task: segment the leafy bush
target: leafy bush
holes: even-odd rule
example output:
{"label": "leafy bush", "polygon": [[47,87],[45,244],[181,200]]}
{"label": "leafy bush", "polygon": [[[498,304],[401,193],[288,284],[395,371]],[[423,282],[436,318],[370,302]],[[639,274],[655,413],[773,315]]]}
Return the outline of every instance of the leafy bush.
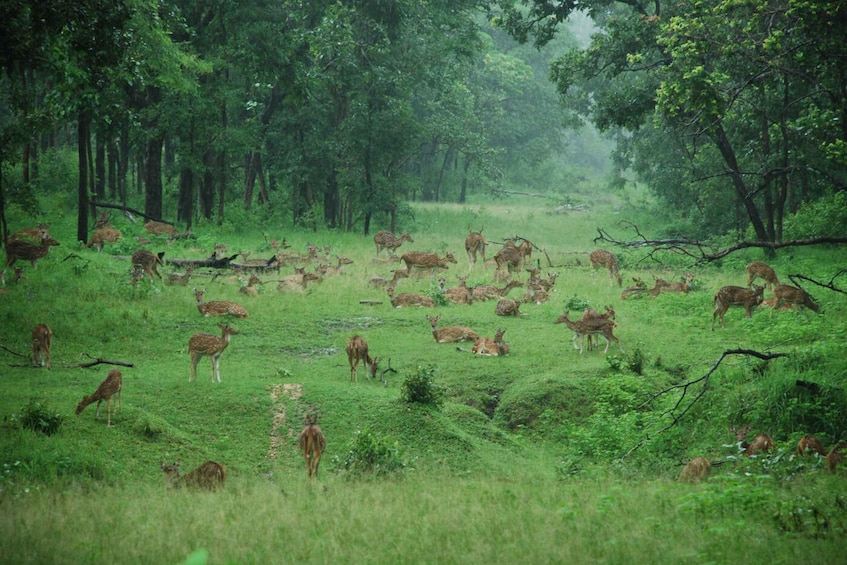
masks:
{"label": "leafy bush", "polygon": [[571,311],[578,311],[582,312],[587,308],[591,306],[590,301],[581,298],[575,295],[567,300],[564,305],[564,309]]}
{"label": "leafy bush", "polygon": [[406,469],[406,465],[402,458],[397,444],[387,436],[379,436],[367,429],[356,431],[354,440],[343,461],[337,455],[333,460],[335,471],[344,471],[357,475],[368,474],[383,475],[401,472]]}
{"label": "leafy bush", "polygon": [[35,399],[31,399],[28,404],[21,408],[21,413],[12,416],[12,420],[18,423],[22,428],[43,433],[49,436],[58,432],[65,418],[63,415],[53,411],[46,405]]}
{"label": "leafy bush", "polygon": [[427,366],[419,366],[417,372],[406,377],[401,388],[401,398],[404,402],[421,404],[439,408],[443,405],[444,388],[435,382],[434,377],[437,370],[432,364]]}

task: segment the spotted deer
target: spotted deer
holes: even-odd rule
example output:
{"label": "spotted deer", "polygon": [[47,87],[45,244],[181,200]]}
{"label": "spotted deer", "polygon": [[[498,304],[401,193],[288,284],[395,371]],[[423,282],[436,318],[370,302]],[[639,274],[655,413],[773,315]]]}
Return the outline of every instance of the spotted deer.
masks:
{"label": "spotted deer", "polygon": [[477,253],[479,253],[482,259],[483,270],[485,267],[485,249],[487,245],[487,242],[482,234],[482,229],[478,232],[470,232],[465,241],[465,247],[469,262],[469,266],[468,273],[472,270],[475,265],[477,258]]}
{"label": "spotted deer", "polygon": [[109,222],[109,214],[103,213],[97,220],[94,231],[86,246],[88,248],[95,247],[99,253],[101,252],[105,243],[113,243],[117,241],[122,237],[122,233],[118,230],[112,227]]}
{"label": "spotted deer", "polygon": [[521,300],[515,299],[502,298],[498,302],[495,308],[495,314],[499,316],[517,316],[521,315],[519,308],[522,302]]}
{"label": "spotted deer", "polygon": [[826,452],[820,440],[813,435],[805,435],[798,442],[796,454],[802,456],[812,453],[816,453],[821,456],[826,456]]}
{"label": "spotted deer", "polygon": [[618,286],[622,286],[622,279],[620,274],[616,256],[608,251],[600,249],[591,252],[589,258],[591,267],[595,274],[599,267],[605,267],[608,271],[609,275],[610,285],[613,285],[613,281],[617,281]]}
{"label": "spotted deer", "polygon": [[842,452],[847,446],[847,442],[840,442],[835,445],[826,456],[826,465],[829,470],[834,472],[839,463],[844,459],[844,455]]}
{"label": "spotted deer", "polygon": [[502,287],[498,287],[490,285],[479,285],[471,288],[472,300],[483,302],[489,299],[499,299],[506,296],[512,289],[520,287],[524,285],[520,281],[512,280]]}
{"label": "spotted deer", "polygon": [[336,265],[331,265],[327,267],[325,275],[330,276],[336,276],[342,273],[342,269],[344,265],[352,264],[355,262],[351,259],[346,257],[341,256],[337,256],[337,260]]}
{"label": "spotted deer", "polygon": [[668,292],[680,294],[687,294],[691,288],[690,284],[695,276],[693,273],[686,273],[685,276],[684,282],[673,281],[671,282],[665,281],[664,279],[656,278],[656,282],[654,286],[650,291],[650,295],[655,297],[664,292]]}
{"label": "spotted deer", "polygon": [[533,247],[531,242],[524,240],[518,245],[512,240],[507,240],[499,251],[495,254],[494,258],[498,273],[502,274],[503,273],[509,274],[520,269],[530,260]]}
{"label": "spotted deer", "polygon": [[[570,320],[568,311],[564,311],[555,322],[556,324],[563,323],[574,332],[573,342],[574,348],[578,350],[582,355],[584,346],[582,345],[585,336],[594,334],[603,336],[606,342],[606,346],[604,350],[605,355],[608,351],[610,343],[613,341],[618,345],[620,351],[623,352],[619,339],[613,335],[613,330],[616,325],[614,321],[603,318],[587,320],[587,321],[580,320],[574,321]],[[577,345],[577,339],[580,339],[580,345]]]}
{"label": "spotted deer", "polygon": [[369,280],[369,285],[380,288],[392,287],[396,289],[396,286],[400,278],[408,278],[408,272],[404,269],[397,269],[392,272],[392,279],[387,279],[383,277],[374,277]]}
{"label": "spotted deer", "polygon": [[169,273],[168,281],[170,285],[187,286],[190,281],[190,278],[194,270],[194,266],[186,268],[185,273]]}
{"label": "spotted deer", "polygon": [[444,289],[443,294],[447,299],[456,304],[468,304],[472,303],[473,298],[470,290],[466,284],[468,276],[463,277],[458,277],[459,285],[457,286]]}
{"label": "spotted deer", "polygon": [[228,325],[217,323],[222,333],[221,337],[211,334],[199,333],[192,336],[189,340],[189,353],[191,361],[189,378],[189,382],[196,382],[197,378],[197,365],[199,361],[204,355],[210,357],[212,372],[212,382],[221,382],[220,367],[220,359],[224,350],[228,347],[232,336],[239,334],[236,329]]}
{"label": "spotted deer", "polygon": [[735,306],[739,306],[743,307],[748,318],[752,318],[752,309],[763,302],[763,298],[764,286],[754,285],[752,290],[741,287],[733,286],[725,286],[715,292],[714,299],[715,310],[713,314],[712,331],[714,331],[715,322],[716,318],[720,318],[721,327],[725,329],[724,316],[730,307]]}
{"label": "spotted deer", "polygon": [[648,290],[647,285],[644,281],[637,277],[633,277],[634,284],[628,287],[622,291],[621,295],[621,299],[624,300],[631,298],[637,298],[643,296]]}
{"label": "spotted deer", "polygon": [[[614,321],[616,316],[613,306],[608,305],[602,313],[590,307],[585,309],[581,321],[586,322],[593,320],[602,319],[610,320]],[[600,343],[596,334],[589,334],[587,337],[587,347],[590,352],[596,344]]]}
{"label": "spotted deer", "polygon": [[40,243],[44,236],[49,234],[49,230],[50,224],[42,223],[38,223],[37,228],[28,228],[22,229],[12,234],[9,239],[13,241],[26,241],[37,244]]}
{"label": "spotted deer", "polygon": [[679,478],[679,482],[687,482],[697,484],[709,477],[711,469],[711,462],[707,459],[703,457],[695,457],[687,464],[681,472]]}
{"label": "spotted deer", "polygon": [[112,398],[116,396],[116,401],[119,406],[119,411],[122,412],[122,403],[121,399],[122,383],[122,375],[119,370],[113,369],[108,374],[107,378],[101,383],[93,394],[89,396],[85,396],[79,403],[76,409],[76,414],[79,415],[87,406],[96,401],[97,407],[95,418],[99,418],[100,403],[105,400],[107,404],[107,427],[111,427]]}
{"label": "spotted deer", "polygon": [[376,247],[376,253],[378,257],[383,248],[387,250],[389,255],[394,254],[397,248],[401,246],[403,242],[408,242],[413,243],[414,241],[408,233],[404,233],[397,237],[391,231],[380,231],[375,234],[373,239]]}
{"label": "spotted deer", "polygon": [[763,278],[766,282],[766,288],[770,289],[775,286],[780,284],[774,269],[765,263],[760,261],[754,261],[747,264],[745,269],[748,276],[746,286],[751,288],[756,278]]}
{"label": "spotted deer", "polygon": [[350,366],[350,380],[358,384],[357,369],[359,363],[363,361],[368,367],[368,379],[372,378],[376,378],[378,367],[378,358],[370,358],[368,345],[365,339],[358,335],[354,335],[349,341],[345,349],[348,357],[348,362]]}
{"label": "spotted deer", "polygon": [[40,238],[37,244],[27,240],[8,240],[6,243],[6,267],[12,267],[19,260],[29,261],[34,269],[37,268],[37,262],[48,254],[51,246],[60,246],[60,243],[52,237],[46,232],[41,232]]}
{"label": "spotted deer", "polygon": [[160,465],[165,477],[165,483],[168,488],[185,488],[213,491],[223,488],[226,478],[226,469],[220,464],[213,461],[208,461],[202,464],[197,468],[186,475],[181,476],[179,470],[180,461],[176,461],[171,465],[166,465],[163,463]]}
{"label": "spotted deer", "polygon": [[762,453],[766,454],[775,450],[775,445],[773,440],[768,434],[758,434],[750,444],[745,440],[750,428],[749,424],[741,428],[731,427],[730,430],[736,435],[738,448],[746,456],[750,456]]}
{"label": "spotted deer", "polygon": [[36,367],[45,367],[49,370],[51,367],[51,348],[53,332],[46,324],[37,324],[32,332],[32,365]]}
{"label": "spotted deer", "polygon": [[407,271],[410,275],[413,269],[422,270],[430,270],[431,277],[435,269],[448,269],[448,263],[458,263],[452,253],[448,252],[444,257],[439,257],[436,253],[412,251],[402,254],[401,261],[405,263]]}
{"label": "spotted deer", "polygon": [[386,290],[388,294],[392,306],[396,308],[407,307],[434,307],[435,303],[431,297],[418,293],[403,293],[395,295],[394,292],[394,288],[389,286]]}
{"label": "spotted deer", "polygon": [[299,447],[304,457],[307,474],[310,482],[316,482],[318,475],[318,469],[321,457],[326,447],[326,439],[321,429],[317,424],[317,416],[307,415],[306,417],[305,426],[299,435],[298,441]]}
{"label": "spotted deer", "polygon": [[236,303],[228,301],[218,301],[204,302],[203,299],[207,289],[198,290],[197,288],[193,288],[194,293],[198,310],[203,317],[223,315],[230,315],[237,318],[247,318],[248,315],[244,307]]}
{"label": "spotted deer", "polygon": [[239,293],[244,294],[248,296],[254,297],[258,296],[258,291],[255,285],[261,284],[261,279],[255,274],[251,274],[251,275],[246,285],[239,288]]}
{"label": "spotted deer", "polygon": [[307,273],[305,267],[301,268],[295,267],[295,274],[287,275],[280,279],[277,288],[278,291],[283,292],[304,292],[310,282],[316,282],[319,280],[319,276],[315,273],[311,272]]}
{"label": "spotted deer", "polygon": [[471,351],[474,355],[491,356],[507,356],[510,352],[510,348],[503,338],[506,330],[502,329],[497,329],[494,338],[481,337],[475,341]]}
{"label": "spotted deer", "polygon": [[449,343],[465,341],[477,341],[480,337],[473,329],[463,326],[450,326],[438,329],[437,324],[440,318],[440,314],[436,316],[426,316],[432,330],[432,335],[437,343]]}
{"label": "spotted deer", "polygon": [[143,225],[148,234],[158,236],[179,236],[179,233],[173,225],[165,222],[150,220]]}
{"label": "spotted deer", "polygon": [[164,252],[162,252],[155,254],[145,249],[139,249],[132,254],[131,261],[133,266],[139,266],[149,277],[152,282],[154,279],[154,273],[162,281],[162,276],[158,270],[158,266],[163,264],[163,260]]}
{"label": "spotted deer", "polygon": [[776,302],[773,308],[777,310],[784,305],[789,305],[792,307],[807,308],[817,313],[820,311],[820,307],[811,297],[807,292],[800,288],[792,286],[777,283],[774,287],[774,298],[776,298]]}

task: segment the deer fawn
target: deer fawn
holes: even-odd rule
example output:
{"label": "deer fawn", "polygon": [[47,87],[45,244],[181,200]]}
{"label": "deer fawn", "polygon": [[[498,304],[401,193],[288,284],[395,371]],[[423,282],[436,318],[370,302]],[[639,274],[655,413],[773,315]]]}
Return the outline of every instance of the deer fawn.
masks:
{"label": "deer fawn", "polygon": [[813,435],[806,435],[799,440],[797,447],[796,454],[801,456],[806,455],[809,453],[816,453],[822,456],[826,457],[826,452],[821,442]]}
{"label": "deer fawn", "polygon": [[97,407],[95,418],[99,418],[99,414],[100,404],[104,399],[107,403],[107,427],[111,427],[112,397],[115,396],[119,406],[119,411],[122,411],[121,390],[122,392],[122,375],[119,370],[113,369],[108,374],[107,378],[99,385],[97,389],[92,395],[84,397],[79,403],[76,409],[76,414],[79,415],[87,406],[96,401]]}
{"label": "deer fawn", "polygon": [[826,456],[826,465],[829,470],[834,472],[838,464],[843,460],[844,456],[842,450],[847,447],[847,442],[841,442],[836,444]]}
{"label": "deer fawn", "polygon": [[230,315],[237,318],[247,318],[248,314],[242,306],[236,303],[227,301],[219,301],[203,302],[203,297],[206,291],[205,289],[200,290],[193,288],[198,309],[202,316],[207,317],[221,315]]}
{"label": "deer fawn", "polygon": [[305,462],[307,474],[311,482],[317,482],[318,470],[321,457],[326,447],[326,439],[321,429],[316,422],[318,417],[307,415],[306,418],[305,426],[299,435],[299,447],[303,454]]}
{"label": "deer fawn", "polygon": [[651,296],[657,296],[663,292],[671,292],[681,294],[687,294],[690,290],[690,284],[695,276],[693,273],[686,273],[684,282],[681,283],[676,281],[669,282],[659,278],[655,278],[655,284],[650,293]]}
{"label": "deer fawn", "polygon": [[618,262],[614,254],[605,250],[599,249],[591,252],[589,258],[592,269],[596,275],[597,268],[601,266],[607,268],[609,275],[610,285],[613,285],[613,280],[617,281],[618,286],[622,286],[622,279],[619,272]]}
{"label": "deer fawn", "polygon": [[429,270],[432,277],[435,268],[444,269],[448,269],[447,263],[452,263],[456,264],[457,262],[453,254],[449,252],[443,257],[440,257],[434,253],[413,251],[405,253],[401,256],[401,261],[405,263],[408,273],[411,274],[413,268],[420,270]]}
{"label": "deer fawn", "polygon": [[485,267],[485,250],[487,243],[482,234],[482,229],[478,232],[470,232],[465,241],[465,247],[469,262],[469,273],[475,265],[477,257],[477,253],[480,253],[482,260],[483,270]]}
{"label": "deer fawn", "polygon": [[503,339],[506,330],[502,329],[497,329],[493,339],[489,338],[481,337],[477,339],[472,348],[472,353],[476,355],[491,356],[505,356],[509,355],[510,347]]}
{"label": "deer fawn", "polygon": [[35,367],[45,367],[49,370],[51,367],[51,348],[53,332],[46,324],[37,324],[32,332],[32,365]]}
{"label": "deer fawn", "polygon": [[430,324],[432,330],[432,334],[437,343],[448,343],[464,341],[476,341],[481,337],[470,328],[463,326],[453,326],[437,329],[437,323],[440,318],[440,314],[434,317],[426,316]]}
{"label": "deer fawn", "polygon": [[502,298],[498,302],[495,308],[495,314],[499,316],[517,316],[521,315],[519,308],[522,301],[517,299]]}
{"label": "deer fawn", "polygon": [[752,287],[753,281],[757,278],[763,278],[766,282],[765,287],[769,289],[779,284],[778,278],[773,268],[766,264],[760,261],[754,261],[747,264],[745,269],[748,276],[746,286],[748,287]]}
{"label": "deer fawn", "polygon": [[220,369],[220,359],[223,352],[229,344],[232,336],[238,334],[237,330],[228,325],[220,324],[219,322],[218,326],[222,332],[221,338],[211,334],[198,333],[192,336],[189,341],[189,353],[191,361],[189,382],[196,382],[197,376],[197,365],[200,359],[205,355],[210,357],[212,372],[212,382],[221,382]]}
{"label": "deer fawn", "polygon": [[725,329],[724,316],[730,307],[735,306],[742,306],[748,318],[752,318],[752,309],[763,302],[764,286],[753,285],[753,291],[742,287],[732,286],[725,286],[715,292],[714,299],[715,310],[713,314],[712,331],[714,331],[715,319],[720,317],[721,327]]}
{"label": "deer fawn", "polygon": [[179,233],[173,225],[163,222],[151,220],[144,224],[144,228],[149,234],[157,236],[179,236]]}
{"label": "deer fawn", "polygon": [[417,293],[403,293],[396,295],[394,293],[394,288],[389,286],[386,290],[388,294],[392,306],[396,308],[412,306],[423,307],[435,307],[435,302],[428,296]]}
{"label": "deer fawn", "polygon": [[750,426],[749,424],[740,429],[733,427],[729,428],[736,436],[739,449],[744,455],[749,456],[761,453],[768,453],[776,449],[774,442],[770,436],[766,434],[761,434],[757,435],[752,443],[748,443],[746,440],[747,433],[749,432]]}
{"label": "deer fawn", "polygon": [[170,488],[179,488],[183,487],[213,491],[223,487],[226,479],[226,471],[224,467],[217,462],[207,461],[186,475],[180,477],[179,468],[180,462],[178,460],[171,465],[161,464],[161,468],[164,473],[165,477],[166,486]]}
{"label": "deer fawn", "polygon": [[368,378],[376,378],[378,366],[378,358],[370,358],[367,343],[362,336],[354,335],[349,341],[346,347],[346,351],[350,368],[350,380],[358,384],[357,372],[357,368],[360,361],[364,361],[369,368],[368,374]]}
{"label": "deer fawn", "polygon": [[194,271],[194,267],[187,267],[184,274],[176,273],[170,273],[168,279],[169,284],[183,286],[187,286]]}
{"label": "deer fawn", "polygon": [[802,289],[789,285],[785,285],[777,283],[774,288],[774,297],[777,299],[773,307],[776,311],[783,305],[787,304],[793,306],[797,306],[801,308],[808,308],[817,313],[820,311],[819,305],[813,301],[809,294]]}
{"label": "deer fawn", "polygon": [[[620,351],[623,352],[619,339],[613,335],[613,330],[616,324],[614,321],[602,318],[583,321],[584,320],[571,321],[568,316],[568,311],[564,311],[555,322],[556,324],[563,323],[574,332],[573,342],[574,348],[583,353],[583,348],[584,336],[594,334],[603,336],[606,341],[606,346],[603,354],[608,353],[610,342],[613,341],[618,345]],[[580,339],[580,345],[577,345],[577,339]]]}
{"label": "deer fawn", "polygon": [[133,267],[138,266],[149,276],[151,281],[154,281],[153,273],[162,280],[162,277],[158,270],[158,265],[162,265],[163,263],[162,259],[164,255],[164,251],[156,254],[144,249],[139,249],[133,253],[132,258],[131,258]]}
{"label": "deer fawn", "polygon": [[17,240],[11,239],[6,242],[6,267],[12,267],[19,260],[28,260],[34,269],[38,267],[36,262],[47,255],[51,246],[58,246],[61,244],[46,232],[46,231],[42,231],[38,244],[25,240]]}
{"label": "deer fawn", "polygon": [[388,250],[388,254],[390,255],[394,254],[396,249],[400,247],[404,241],[412,243],[415,242],[408,233],[402,233],[400,237],[396,237],[391,231],[379,231],[373,237],[376,248],[376,253],[378,257],[382,249]]}
{"label": "deer fawn", "polygon": [[681,472],[679,478],[680,482],[687,482],[696,484],[708,478],[711,470],[711,464],[709,460],[703,457],[695,457],[687,464]]}

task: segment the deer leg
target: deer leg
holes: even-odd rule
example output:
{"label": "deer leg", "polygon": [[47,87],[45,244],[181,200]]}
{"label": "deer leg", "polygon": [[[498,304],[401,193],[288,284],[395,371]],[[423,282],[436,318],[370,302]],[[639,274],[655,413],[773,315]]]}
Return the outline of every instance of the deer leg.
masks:
{"label": "deer leg", "polygon": [[107,404],[107,427],[111,427],[111,406],[112,398],[111,396],[106,400]]}

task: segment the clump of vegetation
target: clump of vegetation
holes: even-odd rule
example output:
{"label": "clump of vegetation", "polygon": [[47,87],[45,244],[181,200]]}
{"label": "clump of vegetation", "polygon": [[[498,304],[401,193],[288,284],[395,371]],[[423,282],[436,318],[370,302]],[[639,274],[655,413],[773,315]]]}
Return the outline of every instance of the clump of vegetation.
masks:
{"label": "clump of vegetation", "polygon": [[437,369],[432,365],[418,367],[417,372],[409,375],[405,378],[401,388],[401,398],[404,402],[421,404],[431,406],[435,408],[440,408],[444,400],[444,388],[436,383],[434,379]]}
{"label": "clump of vegetation", "polygon": [[357,431],[352,444],[343,460],[337,456],[332,460],[336,471],[342,471],[357,475],[371,474],[376,475],[384,475],[406,471],[406,464],[403,460],[397,443],[387,436],[378,435],[366,429]]}
{"label": "clump of vegetation", "polygon": [[20,414],[14,414],[11,419],[23,428],[42,433],[49,436],[53,435],[59,431],[64,421],[65,416],[53,410],[45,404],[33,398],[26,405],[22,407]]}
{"label": "clump of vegetation", "polygon": [[564,309],[571,311],[583,311],[587,308],[591,307],[590,301],[586,299],[581,298],[576,295],[574,295],[567,300],[564,305]]}
{"label": "clump of vegetation", "polygon": [[636,346],[633,350],[628,353],[620,355],[607,355],[606,360],[610,367],[615,372],[629,371],[637,375],[643,375],[646,357],[644,352],[640,346]]}

